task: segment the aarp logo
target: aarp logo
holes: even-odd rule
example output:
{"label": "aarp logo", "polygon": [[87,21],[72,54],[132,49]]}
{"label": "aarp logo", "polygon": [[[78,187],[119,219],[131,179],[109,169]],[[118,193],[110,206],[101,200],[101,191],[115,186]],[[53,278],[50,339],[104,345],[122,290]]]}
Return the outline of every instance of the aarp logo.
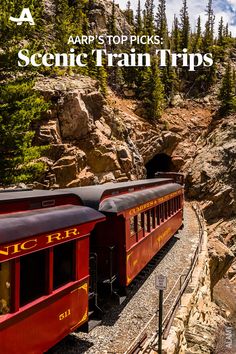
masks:
{"label": "aarp logo", "polygon": [[35,25],[35,23],[32,16],[29,8],[23,8],[23,9],[19,18],[12,17],[11,15],[10,19],[9,17],[10,21],[18,23],[16,24],[18,25],[22,25],[23,22],[27,22],[31,25]]}

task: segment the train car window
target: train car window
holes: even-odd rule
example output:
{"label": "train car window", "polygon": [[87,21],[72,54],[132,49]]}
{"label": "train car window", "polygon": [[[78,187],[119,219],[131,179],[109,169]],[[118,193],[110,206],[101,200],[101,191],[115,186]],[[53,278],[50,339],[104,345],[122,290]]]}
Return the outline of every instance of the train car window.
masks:
{"label": "train car window", "polygon": [[10,266],[10,262],[8,261],[6,262],[0,263],[0,315],[3,315],[9,313],[10,311],[11,298],[10,297],[10,285],[11,277]]}
{"label": "train car window", "polygon": [[172,214],[172,200],[169,200],[168,203],[168,216],[169,218]]}
{"label": "train car window", "polygon": [[168,202],[165,202],[164,205],[164,214],[165,212],[164,216],[165,220],[168,219]]}
{"label": "train car window", "polygon": [[175,214],[176,210],[176,197],[174,197],[173,202],[173,211]]}
{"label": "train car window", "polygon": [[141,224],[143,231],[145,228],[145,218],[144,213],[141,213]]}
{"label": "train car window", "polygon": [[157,225],[160,225],[160,206],[159,204],[156,208],[156,217]]}
{"label": "train car window", "polygon": [[75,257],[75,243],[76,242],[72,241],[54,247],[53,266],[53,286],[54,290],[74,280],[75,278],[75,268],[74,263]]}
{"label": "train car window", "polygon": [[130,236],[133,236],[136,232],[137,228],[136,227],[136,218],[137,220],[136,215],[135,217],[131,217],[130,220]]}
{"label": "train car window", "polygon": [[149,233],[151,231],[150,228],[150,210],[149,210],[145,212],[145,231]]}
{"label": "train car window", "polygon": [[181,209],[180,208],[180,197],[178,195],[177,200],[177,210]]}
{"label": "train car window", "polygon": [[143,229],[142,216],[142,214],[138,214],[137,217],[137,219],[138,223],[137,221],[138,231],[137,229],[138,232]]}
{"label": "train car window", "polygon": [[163,221],[165,221],[165,208],[166,210],[165,205],[165,201],[162,205],[163,211]]}
{"label": "train car window", "polygon": [[153,208],[150,210],[151,214],[151,228],[153,228],[153,230],[156,226],[156,215],[155,208]]}
{"label": "train car window", "polygon": [[159,208],[160,206],[160,221],[163,222],[164,220],[164,213],[163,204],[160,204]]}
{"label": "train car window", "polygon": [[20,306],[23,306],[32,301],[46,294],[46,252],[44,249],[43,251],[39,251],[25,256],[20,258]]}

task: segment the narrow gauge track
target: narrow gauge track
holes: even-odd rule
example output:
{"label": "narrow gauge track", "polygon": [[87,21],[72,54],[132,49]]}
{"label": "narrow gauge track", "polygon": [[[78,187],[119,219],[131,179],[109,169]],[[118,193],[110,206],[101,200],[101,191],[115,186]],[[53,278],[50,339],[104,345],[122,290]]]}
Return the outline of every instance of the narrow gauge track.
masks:
{"label": "narrow gauge track", "polygon": [[[129,287],[127,297],[124,303],[120,305],[109,302],[103,306],[104,314],[103,320],[101,325],[95,328],[88,334],[79,332],[71,334],[49,351],[48,354],[70,354],[74,353],[105,354],[122,354],[126,353],[130,346],[140,333],[144,332],[144,328],[148,322],[150,322],[145,331],[144,336],[151,337],[157,330],[157,318],[155,315],[158,304],[158,293],[155,287],[155,278],[156,274],[162,273],[168,277],[168,287],[165,293],[165,298],[178,279],[180,274],[190,265],[192,256],[197,248],[199,236],[199,226],[197,218],[190,205],[186,202],[184,216],[184,228],[166,244],[163,248],[152,260]],[[178,288],[169,297],[165,304],[164,317],[170,308],[178,292]]]}

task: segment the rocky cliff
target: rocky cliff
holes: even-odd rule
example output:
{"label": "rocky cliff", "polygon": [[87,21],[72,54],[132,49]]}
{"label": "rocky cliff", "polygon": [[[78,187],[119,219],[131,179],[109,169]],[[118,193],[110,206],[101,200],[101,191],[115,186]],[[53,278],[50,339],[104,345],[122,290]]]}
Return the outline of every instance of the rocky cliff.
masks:
{"label": "rocky cliff", "polygon": [[50,104],[51,108],[46,117],[38,127],[36,143],[50,146],[42,160],[47,164],[47,172],[42,181],[41,187],[67,187],[109,182],[113,180],[123,181],[145,177],[146,171],[144,167],[145,163],[158,153],[162,151],[171,153],[181,138],[178,134],[167,131],[163,131],[157,126],[152,125],[138,116],[128,107],[122,107],[122,102],[111,93],[106,101],[99,91],[97,82],[91,79],[80,76],[73,77],[41,78],[36,84],[35,89],[41,93]]}

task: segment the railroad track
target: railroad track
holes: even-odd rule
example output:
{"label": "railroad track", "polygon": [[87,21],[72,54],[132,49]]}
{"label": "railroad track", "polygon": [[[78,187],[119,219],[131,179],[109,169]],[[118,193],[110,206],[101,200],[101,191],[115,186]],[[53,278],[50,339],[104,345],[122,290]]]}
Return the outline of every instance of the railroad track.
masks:
{"label": "railroad track", "polygon": [[150,342],[155,340],[155,334],[157,331],[157,315],[158,293],[155,287],[155,279],[156,275],[162,273],[168,276],[168,287],[166,293],[170,295],[165,297],[165,306],[164,315],[170,311],[179,290],[175,285],[175,290],[170,293],[179,277],[186,269],[186,264],[191,264],[191,260],[188,255],[194,253],[198,246],[199,234],[199,225],[196,216],[191,207],[187,203],[185,213],[185,226],[183,230],[180,230],[179,234],[171,239],[152,260],[132,283],[128,288],[127,297],[124,303],[120,305],[112,303],[106,304],[105,314],[101,325],[93,329],[89,334],[81,333],[74,333],[61,342],[48,353],[53,354],[70,354],[75,353],[98,354],[150,353],[154,345]]}
{"label": "railroad track", "polygon": [[[186,270],[185,268],[179,276],[176,282],[168,294],[164,299],[163,307],[166,314],[163,321],[162,326],[163,335],[161,336],[165,339],[167,338],[169,331],[175,315],[181,302],[181,298],[184,293],[185,292],[190,280],[200,252],[202,243],[202,238],[204,230],[204,217],[202,212],[198,206],[194,206],[193,208],[196,214],[198,220],[199,226],[199,242],[191,262],[190,267]],[[146,354],[157,353],[158,347],[158,329],[149,340],[147,333],[147,328],[154,320],[158,318],[158,311],[156,311],[146,324],[143,329],[131,344],[127,350],[124,354]],[[178,283],[180,285],[178,290],[177,287]],[[165,252],[164,247],[163,250]]]}

